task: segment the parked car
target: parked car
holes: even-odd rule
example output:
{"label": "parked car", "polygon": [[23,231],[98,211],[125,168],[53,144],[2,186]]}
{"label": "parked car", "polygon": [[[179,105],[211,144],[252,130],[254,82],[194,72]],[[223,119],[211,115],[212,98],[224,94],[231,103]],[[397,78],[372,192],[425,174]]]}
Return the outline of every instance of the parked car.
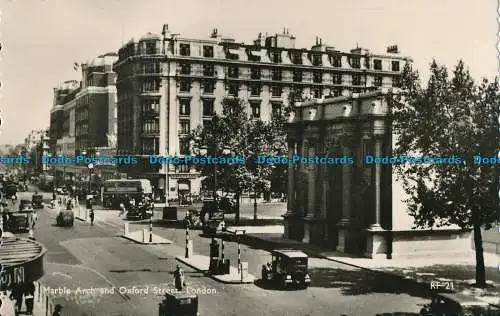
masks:
{"label": "parked car", "polygon": [[439,293],[434,296],[429,304],[426,304],[419,314],[424,316],[439,315],[446,315],[469,316],[494,316],[500,315],[500,309],[493,307],[489,303],[481,301],[469,296],[459,293]]}
{"label": "parked car", "polygon": [[60,211],[56,219],[56,222],[58,226],[67,226],[72,227],[74,224],[74,214],[72,210],[64,210]]}
{"label": "parked car", "polygon": [[272,261],[262,266],[262,281],[271,284],[276,284],[284,288],[294,286],[305,289],[310,285],[311,279],[308,273],[308,255],[300,251],[283,249],[281,250],[273,250],[271,253],[272,257]]}
{"label": "parked car", "polygon": [[32,225],[33,217],[33,210],[22,210],[24,211],[12,212],[8,212],[7,230],[14,233],[19,232],[27,232],[31,229]]}

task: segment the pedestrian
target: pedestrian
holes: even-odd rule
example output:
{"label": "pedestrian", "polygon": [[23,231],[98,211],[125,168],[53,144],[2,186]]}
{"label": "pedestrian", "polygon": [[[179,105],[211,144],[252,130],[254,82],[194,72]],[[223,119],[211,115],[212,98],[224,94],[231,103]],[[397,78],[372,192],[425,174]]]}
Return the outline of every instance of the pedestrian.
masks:
{"label": "pedestrian", "polygon": [[125,204],[122,202],[121,201],[119,208],[120,206],[120,211],[119,215],[120,217],[124,215],[125,215],[126,211]]}
{"label": "pedestrian", "polygon": [[174,272],[174,278],[175,288],[179,291],[180,291],[186,286],[184,272],[180,267],[178,264],[176,267],[176,269]]}
{"label": "pedestrian", "polygon": [[13,285],[12,290],[10,295],[10,299],[15,301],[15,307],[16,315],[20,313],[22,307],[24,292],[22,287],[21,284],[17,283]]}
{"label": "pedestrian", "polygon": [[91,226],[95,225],[94,224],[94,215],[95,217],[94,212],[94,210],[91,208],[89,212],[89,216],[91,221]]}
{"label": "pedestrian", "polygon": [[35,289],[35,284],[32,282],[30,282],[26,284],[25,292],[24,293],[25,297],[26,313],[30,315],[33,314],[34,301]]}
{"label": "pedestrian", "polygon": [[62,312],[61,312],[63,308],[61,304],[57,304],[54,309],[54,313],[53,311],[52,316],[62,316]]}

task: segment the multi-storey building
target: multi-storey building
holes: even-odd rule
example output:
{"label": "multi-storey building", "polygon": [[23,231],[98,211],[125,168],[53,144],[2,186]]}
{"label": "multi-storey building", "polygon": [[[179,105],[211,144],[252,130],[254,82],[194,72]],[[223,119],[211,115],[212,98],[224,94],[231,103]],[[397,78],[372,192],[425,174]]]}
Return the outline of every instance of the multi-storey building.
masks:
{"label": "multi-storey building", "polygon": [[[56,155],[66,155],[71,156],[79,154],[97,155],[101,149],[109,154],[116,154],[109,146],[109,139],[116,135],[116,89],[115,85],[116,75],[111,68],[117,58],[117,54],[109,53],[100,56],[89,62],[81,65],[82,77],[81,82],[75,81],[67,81],[60,87],[54,89],[54,105],[51,111],[51,123],[52,147],[51,154]],[[67,179],[72,179],[78,175],[87,175],[86,166],[57,166],[56,174]],[[106,179],[112,177],[115,172],[114,168],[99,166],[105,174]]]}
{"label": "multi-storey building", "polygon": [[[397,46],[390,46],[385,55],[374,54],[363,48],[356,48],[347,53],[323,44],[319,38],[311,49],[295,48],[295,38],[288,31],[270,36],[260,34],[253,44],[243,44],[222,36],[215,29],[208,39],[189,39],[173,33],[164,24],[162,36],[149,33],[136,41],[132,40],[119,50],[119,59],[113,67],[117,73],[118,109],[118,149],[123,154],[139,154],[184,155],[189,153],[189,146],[185,136],[192,130],[221,110],[221,101],[226,97],[238,97],[247,101],[249,117],[267,120],[280,111],[291,91],[300,92],[305,98],[321,98],[325,96],[338,96],[350,92],[364,92],[398,85],[399,76],[404,64],[411,60],[398,54]],[[200,185],[199,176],[186,166],[157,167],[145,164],[129,166],[127,172],[133,176],[149,177],[160,189],[165,189],[165,179],[168,179],[167,191],[170,198],[177,198],[187,192],[198,193]]]}

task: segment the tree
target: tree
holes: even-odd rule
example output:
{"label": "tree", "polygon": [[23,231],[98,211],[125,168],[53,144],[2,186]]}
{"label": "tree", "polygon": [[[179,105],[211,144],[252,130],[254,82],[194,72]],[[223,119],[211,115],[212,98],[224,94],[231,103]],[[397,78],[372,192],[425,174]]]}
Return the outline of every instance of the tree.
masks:
{"label": "tree", "polygon": [[458,157],[464,160],[456,164],[441,163],[399,165],[395,168],[402,180],[405,191],[411,197],[407,200],[410,214],[415,220],[416,226],[423,228],[455,224],[465,230],[473,230],[476,259],[476,285],[482,287],[486,286],[486,281],[482,243],[481,227],[489,228],[499,219],[498,186],[499,173],[494,163],[477,165],[477,156],[493,158],[497,156],[498,142],[500,136],[497,119],[500,114],[499,83],[496,77],[493,82],[483,79],[479,85],[474,82],[464,63],[460,61],[455,68],[450,79],[447,69],[433,61],[430,67],[431,75],[426,88],[421,87],[418,73],[413,70],[409,64],[404,67],[402,78],[402,93],[391,98],[394,120],[393,130],[397,136],[395,154],[400,155],[415,155],[441,157]]}
{"label": "tree", "polygon": [[[223,110],[221,114],[216,114],[212,120],[194,130],[189,137],[200,147],[206,147],[208,156],[220,156],[226,148],[230,150],[232,155],[246,159],[245,164],[233,165],[220,164],[216,166],[212,165],[196,167],[216,189],[222,188],[226,192],[234,192],[237,203],[235,222],[239,224],[240,213],[239,200],[242,192],[254,192],[259,190],[270,176],[272,166],[256,164],[255,157],[264,153],[268,149],[267,136],[271,129],[267,124],[259,120],[250,120],[247,113],[245,101],[239,99],[227,98],[222,101]],[[217,182],[213,178],[215,171]]]}

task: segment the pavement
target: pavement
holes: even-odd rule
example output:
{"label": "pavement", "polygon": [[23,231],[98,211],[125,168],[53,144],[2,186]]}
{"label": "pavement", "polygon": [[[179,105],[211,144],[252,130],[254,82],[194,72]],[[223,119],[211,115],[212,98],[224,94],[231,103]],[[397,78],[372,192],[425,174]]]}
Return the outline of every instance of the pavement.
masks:
{"label": "pavement", "polygon": [[266,249],[279,248],[294,248],[305,252],[313,256],[371,271],[385,274],[413,283],[422,288],[429,289],[436,286],[440,286],[439,290],[443,292],[455,292],[473,296],[494,305],[500,305],[500,273],[499,269],[500,257],[496,254],[484,253],[487,282],[487,288],[478,288],[474,286],[475,280],[475,257],[473,252],[468,256],[450,258],[441,256],[406,259],[374,259],[353,257],[339,252],[323,249],[317,246],[283,238],[281,233],[271,231],[258,233],[252,232],[248,233],[241,238],[241,242]]}
{"label": "pavement", "polygon": [[246,274],[242,279],[239,269],[232,266],[230,266],[230,273],[223,275],[215,275],[208,272],[209,265],[210,261],[210,257],[202,255],[194,255],[189,258],[185,258],[185,256],[177,256],[175,259],[201,272],[205,273],[215,280],[227,284],[249,284],[255,282],[255,277],[251,274]]}
{"label": "pavement", "polygon": [[172,241],[153,233],[151,237],[151,243],[149,240],[149,234],[145,228],[143,231],[138,230],[138,231],[129,232],[128,234],[123,234],[123,238],[127,239],[139,244],[155,245],[164,244],[172,244]]}

